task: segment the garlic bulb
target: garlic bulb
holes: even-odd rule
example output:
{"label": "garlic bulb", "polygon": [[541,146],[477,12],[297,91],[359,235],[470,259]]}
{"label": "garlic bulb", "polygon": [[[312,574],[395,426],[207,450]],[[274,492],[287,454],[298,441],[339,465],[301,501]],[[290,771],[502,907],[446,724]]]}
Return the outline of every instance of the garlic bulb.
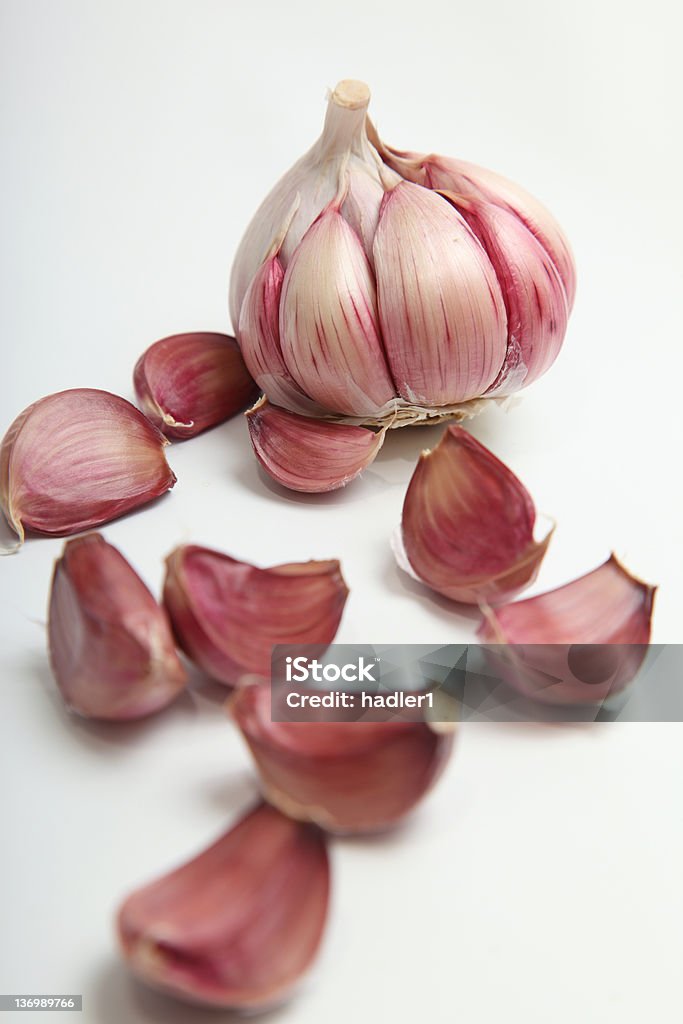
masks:
{"label": "garlic bulb", "polygon": [[[231,315],[246,366],[272,405],[308,419],[301,429],[314,435],[323,430],[317,419],[348,421],[368,427],[395,427],[431,419],[464,418],[481,408],[480,398],[508,395],[537,379],[555,361],[563,340],[575,284],[572,256],[558,225],[535,199],[491,172],[445,158],[401,154],[382,145],[366,116],[370,92],[362,82],[342,81],[331,94],[323,133],[316,143],[279,182],[259,208],[240,245],[231,276]],[[276,478],[294,489],[313,490],[302,461],[291,448],[292,425],[284,421],[288,436]],[[278,425],[273,418],[269,424],[271,442],[276,446]],[[322,436],[308,447],[325,447]]]}

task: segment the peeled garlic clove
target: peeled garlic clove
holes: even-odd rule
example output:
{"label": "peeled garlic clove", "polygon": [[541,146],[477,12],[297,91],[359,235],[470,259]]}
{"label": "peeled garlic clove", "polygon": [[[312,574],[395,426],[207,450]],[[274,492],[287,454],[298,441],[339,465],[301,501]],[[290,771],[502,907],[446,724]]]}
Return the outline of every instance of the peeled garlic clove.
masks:
{"label": "peeled garlic clove", "polygon": [[314,493],[330,491],[340,488],[361,473],[375,458],[384,441],[385,430],[373,431],[365,427],[337,423],[296,415],[280,409],[264,400],[246,414],[251,441],[258,460],[268,474],[283,486],[296,491]]}
{"label": "peeled garlic clove", "polygon": [[373,832],[394,825],[412,811],[440,776],[451,754],[454,738],[453,731],[433,730],[426,722],[276,722],[271,719],[270,687],[266,685],[250,685],[239,690],[229,699],[228,708],[241,730],[257,765],[264,795],[273,804],[293,818],[314,822],[331,831],[344,833]]}
{"label": "peeled garlic clove", "polygon": [[247,371],[237,342],[230,336],[211,332],[180,334],[162,339],[149,347],[138,360],[134,370],[134,384],[137,397],[146,415],[166,436],[181,439],[191,437],[230,418],[256,397],[258,389]]}
{"label": "peeled garlic clove", "polygon": [[241,309],[239,325],[240,344],[245,362],[255,380],[275,404],[297,413],[323,414],[323,410],[299,387],[286,365],[280,343],[279,311],[284,271],[278,255],[273,255],[264,262],[256,274],[247,290]]}
{"label": "peeled garlic clove", "polygon": [[124,399],[104,391],[89,389],[75,389],[60,392],[39,400],[21,413],[7,431],[0,448],[0,506],[10,526],[23,542],[25,529],[48,535],[68,535],[105,523],[161,495],[173,487],[177,479],[166,462],[163,449],[168,442],[141,412]]}
{"label": "peeled garlic clove", "polygon": [[86,717],[115,720],[140,718],[163,708],[173,700],[185,686],[186,674],[177,656],[167,616],[143,582],[119,551],[94,532],[68,542],[54,567],[49,604],[48,637],[51,665],[60,692],[71,709]]}
{"label": "peeled garlic clove", "polygon": [[633,577],[612,555],[603,565],[566,585],[532,598],[487,610],[485,620],[478,632],[484,643],[496,645],[489,652],[502,677],[524,695],[551,704],[593,704],[621,691],[634,678],[644,659],[650,639],[652,610],[656,588]]}
{"label": "peeled garlic clove", "polygon": [[280,318],[280,334],[283,357],[291,374],[301,389],[326,409],[350,416],[370,416],[379,412],[396,394],[388,371],[379,334],[375,288],[370,265],[358,237],[339,212],[340,202],[329,205],[308,231],[292,256],[283,281]]}
{"label": "peeled garlic clove", "polygon": [[507,352],[504,364],[496,380],[487,393],[491,395],[511,394],[528,385],[547,371],[559,354],[567,327],[568,313],[566,293],[555,265],[545,249],[517,216],[508,210],[484,201],[466,200],[451,193],[442,193],[456,205],[487,252],[501,286],[507,315]]}
{"label": "peeled garlic clove", "polygon": [[265,677],[270,675],[272,647],[277,644],[329,644],[336,634],[348,594],[338,560],[285,564],[263,570],[217,551],[193,545],[177,547],[167,559],[164,599],[176,637],[183,651],[210,676],[228,685],[239,685],[244,678],[252,674]]}
{"label": "peeled garlic clove", "polygon": [[483,248],[459,213],[440,195],[404,180],[385,194],[374,245],[380,319],[390,368],[400,396],[416,405],[450,405],[482,395],[498,376],[506,355],[506,314],[501,291],[494,270]]}
{"label": "peeled garlic clove", "polygon": [[329,866],[325,837],[316,827],[291,820],[263,803],[198,856],[129,896],[118,913],[117,926],[122,952],[134,974],[152,986],[184,1000],[214,1007],[255,1010],[268,1008],[285,999],[313,961],[319,946],[326,920],[329,896]]}
{"label": "peeled garlic clove", "polygon": [[550,540],[550,533],[539,543],[533,539],[536,513],[532,499],[518,478],[488,450],[460,426],[448,426],[436,448],[422,453],[407,490],[403,508],[401,538],[409,566],[421,581],[452,600],[473,604],[502,602],[515,595],[535,579]]}

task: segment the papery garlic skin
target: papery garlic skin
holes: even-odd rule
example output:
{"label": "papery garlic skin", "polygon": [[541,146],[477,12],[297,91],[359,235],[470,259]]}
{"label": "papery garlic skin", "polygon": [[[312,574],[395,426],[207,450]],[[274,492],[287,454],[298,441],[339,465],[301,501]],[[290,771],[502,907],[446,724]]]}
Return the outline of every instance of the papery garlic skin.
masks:
{"label": "papery garlic skin", "polygon": [[650,638],[655,587],[634,578],[613,555],[603,565],[568,584],[528,599],[487,610],[485,620],[478,632],[483,643],[494,645],[489,653],[504,680],[524,695],[546,703],[562,705],[599,703],[623,690],[634,678],[646,655]]}
{"label": "papery garlic skin", "polygon": [[330,831],[338,833],[372,833],[394,826],[412,811],[438,780],[448,761],[453,748],[454,731],[441,728],[437,732],[425,722],[278,722],[272,720],[270,686],[257,684],[243,687],[228,700],[228,710],[240,728],[254,758],[266,799],[288,815],[300,820],[311,821]]}
{"label": "papery garlic skin", "polygon": [[494,604],[509,600],[535,579],[550,540],[551,532],[540,542],[534,539],[536,513],[532,499],[518,478],[496,457],[460,426],[449,425],[435,449],[422,453],[407,490],[402,513],[400,561],[403,551],[414,575],[434,590],[455,601],[474,604]]}
{"label": "papery garlic skin", "polygon": [[164,587],[164,604],[169,614],[177,641],[188,657],[213,678],[227,685],[238,686],[250,675],[269,677],[272,647],[277,644],[330,644],[336,634],[348,594],[338,560],[287,564],[261,569],[220,552],[194,545],[176,548],[167,559]]}
{"label": "papery garlic skin", "polygon": [[148,418],[168,437],[180,439],[191,437],[230,418],[258,396],[258,388],[248,373],[235,339],[227,335],[210,332],[199,332],[174,335],[157,341],[142,354],[134,369],[134,383],[137,399]]}
{"label": "papery garlic skin", "polygon": [[52,670],[61,694],[70,709],[85,717],[116,721],[144,717],[168,705],[184,689],[187,678],[176,652],[168,618],[144,583],[122,555],[99,534],[94,533],[68,541],[55,565],[51,584],[48,619],[48,642]]}
{"label": "papery garlic skin", "polygon": [[163,449],[168,442],[143,414],[123,398],[96,389],[72,389],[45,397],[24,410],[8,429],[0,448],[0,505],[8,523],[23,542],[25,530],[59,536],[76,533],[107,522],[162,495],[175,485],[176,478],[166,461]]}
{"label": "papery garlic skin", "polygon": [[247,413],[247,421],[251,440],[257,459],[266,471],[276,482],[289,489],[306,493],[320,493],[339,489],[361,473],[375,458],[384,440],[385,430],[373,432],[369,428],[293,415],[263,399]]}
{"label": "papery garlic skin", "polygon": [[315,827],[290,820],[269,805],[260,804],[207,849],[187,863],[129,896],[118,913],[117,926],[122,951],[132,971],[143,981],[180,999],[213,1007],[252,1010],[268,1009],[287,998],[317,953],[326,921],[329,896],[329,865],[324,834]]}

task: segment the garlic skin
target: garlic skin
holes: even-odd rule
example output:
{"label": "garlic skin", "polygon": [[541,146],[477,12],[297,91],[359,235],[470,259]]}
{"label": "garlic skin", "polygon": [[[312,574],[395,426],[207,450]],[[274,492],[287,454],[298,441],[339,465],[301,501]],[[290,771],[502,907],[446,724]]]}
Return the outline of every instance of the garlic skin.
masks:
{"label": "garlic skin", "polygon": [[48,620],[48,643],[52,670],[62,696],[70,709],[85,717],[116,721],[141,718],[157,711],[172,702],[185,687],[187,677],[176,652],[168,618],[144,583],[122,555],[99,534],[93,533],[67,542],[54,568],[50,592]]}
{"label": "garlic skin", "polygon": [[228,700],[227,709],[240,728],[258,769],[265,798],[284,813],[298,820],[311,821],[334,833],[370,833],[387,829],[408,815],[438,780],[449,759],[454,744],[454,732],[440,727],[438,733],[425,722],[272,722],[270,687],[262,683],[242,687]]}
{"label": "garlic skin", "polygon": [[288,489],[308,493],[328,492],[343,487],[371,464],[384,441],[385,430],[374,432],[368,428],[298,416],[272,405],[264,398],[246,414],[251,442],[258,461],[274,480]]}
{"label": "garlic skin", "polygon": [[30,406],[17,417],[6,433],[0,447],[0,505],[9,525],[19,537],[18,547],[23,541],[25,530],[55,536],[69,535],[106,523],[160,496],[174,486],[176,478],[166,461],[163,449],[168,442],[140,411],[122,398],[104,391],[92,389],[73,389],[47,396]]}
{"label": "garlic skin", "polygon": [[391,371],[401,397],[412,405],[445,406],[483,396],[500,371],[506,353],[506,314],[502,294],[489,258],[462,217],[443,197],[404,180],[387,192],[382,204],[374,247],[380,317]]}
{"label": "garlic skin", "polygon": [[[323,132],[319,140],[276,185],[254,216],[238,249],[231,277],[231,316],[246,365],[270,403],[298,416],[390,429],[432,420],[464,419],[481,411],[487,399],[504,397],[537,380],[556,359],[564,337],[574,284],[572,256],[561,232],[546,210],[524,192],[487,171],[464,173],[471,166],[443,158],[398,153],[383,145],[366,116],[370,93],[363,83],[344,81],[331,93]],[[300,477],[308,475],[306,456],[302,453]]]}
{"label": "garlic skin", "polygon": [[623,690],[634,678],[645,657],[650,639],[652,612],[656,587],[634,578],[612,554],[605,563],[591,572],[559,588],[525,600],[486,610],[486,619],[478,631],[483,643],[494,645],[488,653],[502,678],[525,696],[550,704],[565,705],[599,703]]}
{"label": "garlic skin", "polygon": [[287,998],[316,955],[325,926],[329,897],[329,865],[325,837],[316,827],[291,820],[269,806],[262,803],[197,857],[128,896],[117,916],[117,931],[123,955],[134,974],[153,987],[188,1002],[229,1009],[260,1010],[271,1007]]}
{"label": "garlic skin", "polygon": [[194,545],[177,547],[167,558],[163,598],[178,643],[187,656],[210,676],[228,686],[240,686],[249,675],[270,677],[272,647],[277,644],[330,644],[336,634],[348,594],[338,560],[285,564],[262,570],[217,551]]}
{"label": "garlic skin", "polygon": [[474,233],[486,249],[498,280],[503,285],[502,292],[507,318],[507,339],[505,359],[497,378],[485,393],[489,396],[502,396],[512,394],[536,380],[551,366],[559,353],[566,330],[569,312],[566,292],[560,276],[548,253],[520,219],[507,209],[477,200],[466,200],[452,193],[442,192],[461,213]]}
{"label": "garlic skin", "polygon": [[235,339],[227,335],[210,332],[173,335],[157,341],[144,352],[136,364],[133,377],[137,399],[148,418],[168,437],[180,439],[191,437],[230,418],[256,398],[259,390],[247,371]]}
{"label": "garlic skin", "polygon": [[[400,565],[432,589],[455,601],[473,604],[494,604],[508,600],[535,580],[553,531],[540,542],[533,540],[536,513],[532,499],[518,478],[499,460],[460,426],[449,425],[435,449],[422,453],[407,490],[403,507],[401,530],[401,546],[397,552]],[[408,565],[401,565],[404,553]]]}

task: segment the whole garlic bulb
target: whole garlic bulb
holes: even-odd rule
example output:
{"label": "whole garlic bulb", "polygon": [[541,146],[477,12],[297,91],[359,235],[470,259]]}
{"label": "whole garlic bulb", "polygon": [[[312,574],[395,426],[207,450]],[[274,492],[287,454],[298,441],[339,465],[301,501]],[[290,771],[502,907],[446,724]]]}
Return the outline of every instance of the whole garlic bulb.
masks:
{"label": "whole garlic bulb", "polygon": [[[518,187],[491,172],[447,158],[401,153],[384,146],[367,118],[369,90],[362,82],[342,81],[330,96],[323,134],[272,190],[253,218],[238,249],[231,280],[231,315],[244,360],[269,402],[296,415],[383,428],[434,419],[463,418],[480,408],[479,398],[504,396],[525,387],[549,368],[561,348],[575,285],[573,262],[567,242],[549,212]],[[290,487],[293,474],[284,469],[276,478]]]}

